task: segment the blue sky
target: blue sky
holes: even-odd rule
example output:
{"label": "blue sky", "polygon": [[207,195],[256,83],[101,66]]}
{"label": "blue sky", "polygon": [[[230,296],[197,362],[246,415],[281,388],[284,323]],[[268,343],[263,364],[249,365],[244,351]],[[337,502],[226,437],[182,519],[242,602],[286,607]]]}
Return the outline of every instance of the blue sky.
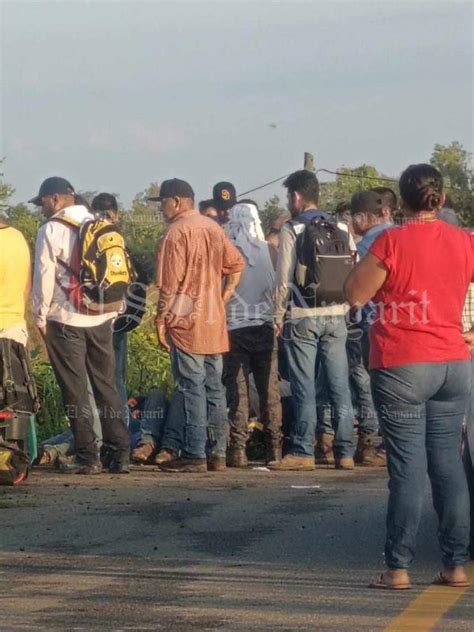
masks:
{"label": "blue sky", "polygon": [[[301,167],[305,149],[314,152],[317,167],[356,166],[366,162],[395,177],[409,163],[428,160],[435,143],[461,142],[470,152],[473,146],[472,4],[468,2],[381,0],[371,2],[244,0],[149,2],[84,1],[36,2],[18,0],[1,2],[2,92],[0,140],[4,179],[16,188],[14,201],[23,201],[35,194],[43,177],[63,174],[79,189],[116,191],[125,205],[151,182],[171,177],[183,177],[193,185],[199,199],[208,196],[216,180],[231,179],[240,192]],[[278,183],[255,195],[260,202],[283,189]]]}

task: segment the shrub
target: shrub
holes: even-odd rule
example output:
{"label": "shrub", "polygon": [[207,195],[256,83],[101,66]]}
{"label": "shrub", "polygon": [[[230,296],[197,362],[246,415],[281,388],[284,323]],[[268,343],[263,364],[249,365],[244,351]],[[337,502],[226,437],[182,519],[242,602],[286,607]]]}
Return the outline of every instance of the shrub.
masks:
{"label": "shrub", "polygon": [[[159,387],[169,397],[173,388],[169,355],[158,347],[155,333],[146,330],[146,326],[138,328],[129,335],[128,344],[128,395],[144,395],[154,388]],[[38,441],[42,441],[63,432],[69,425],[65,414],[60,390],[49,362],[45,361],[42,355],[41,348],[37,347],[32,353],[32,368],[36,381],[42,408],[38,416]]]}

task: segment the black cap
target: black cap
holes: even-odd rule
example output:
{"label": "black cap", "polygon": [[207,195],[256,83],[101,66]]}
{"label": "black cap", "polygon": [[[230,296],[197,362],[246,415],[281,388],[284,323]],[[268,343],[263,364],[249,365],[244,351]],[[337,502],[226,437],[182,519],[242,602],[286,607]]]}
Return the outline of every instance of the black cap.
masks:
{"label": "black cap", "polygon": [[42,182],[37,196],[29,200],[28,202],[39,206],[41,205],[41,200],[44,196],[57,194],[70,195],[74,195],[75,192],[73,186],[66,179],[59,177],[49,177]]}
{"label": "black cap", "polygon": [[227,210],[231,208],[236,204],[237,200],[236,189],[232,183],[223,181],[216,184],[213,188],[213,199],[216,207],[220,210]]}
{"label": "black cap", "polygon": [[162,201],[163,198],[174,197],[194,199],[195,195],[191,185],[185,181],[176,178],[163,181],[160,187],[160,196],[148,197],[148,201]]}
{"label": "black cap", "polygon": [[352,215],[363,212],[372,212],[376,213],[381,211],[384,206],[381,195],[373,191],[364,191],[353,194],[350,205],[350,210]]}

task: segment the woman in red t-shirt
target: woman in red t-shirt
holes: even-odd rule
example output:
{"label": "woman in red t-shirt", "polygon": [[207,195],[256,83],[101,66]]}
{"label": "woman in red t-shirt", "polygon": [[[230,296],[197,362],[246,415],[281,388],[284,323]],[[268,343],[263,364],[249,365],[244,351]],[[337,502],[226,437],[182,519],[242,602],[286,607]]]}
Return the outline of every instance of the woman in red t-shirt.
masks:
{"label": "woman in red t-shirt", "polygon": [[409,166],[399,179],[402,207],[407,219],[404,225],[382,233],[348,277],[345,289],[350,305],[365,305],[370,299],[376,304],[377,312],[370,330],[370,362],[372,387],[387,452],[387,465],[390,478],[385,558],[388,569],[372,586],[378,588],[405,589],[411,587],[408,569],[414,557],[417,532],[422,510],[426,472],[430,478],[434,504],[439,520],[439,538],[444,568],[435,579],[435,583],[458,587],[469,584],[463,566],[468,559],[469,531],[469,498],[460,452],[462,423],[470,390],[470,352],[462,334],[461,317],[466,293],[474,271],[473,243],[469,234],[437,219],[437,215],[445,200],[441,175],[433,166],[422,164]]}

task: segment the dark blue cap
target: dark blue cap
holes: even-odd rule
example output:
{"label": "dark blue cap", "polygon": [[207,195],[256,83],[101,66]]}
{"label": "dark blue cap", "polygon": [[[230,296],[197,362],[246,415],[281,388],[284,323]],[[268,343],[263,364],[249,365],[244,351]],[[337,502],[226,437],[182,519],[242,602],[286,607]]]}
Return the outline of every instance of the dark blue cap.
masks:
{"label": "dark blue cap", "polygon": [[44,196],[52,195],[56,194],[71,195],[75,193],[73,186],[66,179],[59,177],[49,177],[42,182],[37,196],[27,201],[37,206],[41,206],[41,201]]}

